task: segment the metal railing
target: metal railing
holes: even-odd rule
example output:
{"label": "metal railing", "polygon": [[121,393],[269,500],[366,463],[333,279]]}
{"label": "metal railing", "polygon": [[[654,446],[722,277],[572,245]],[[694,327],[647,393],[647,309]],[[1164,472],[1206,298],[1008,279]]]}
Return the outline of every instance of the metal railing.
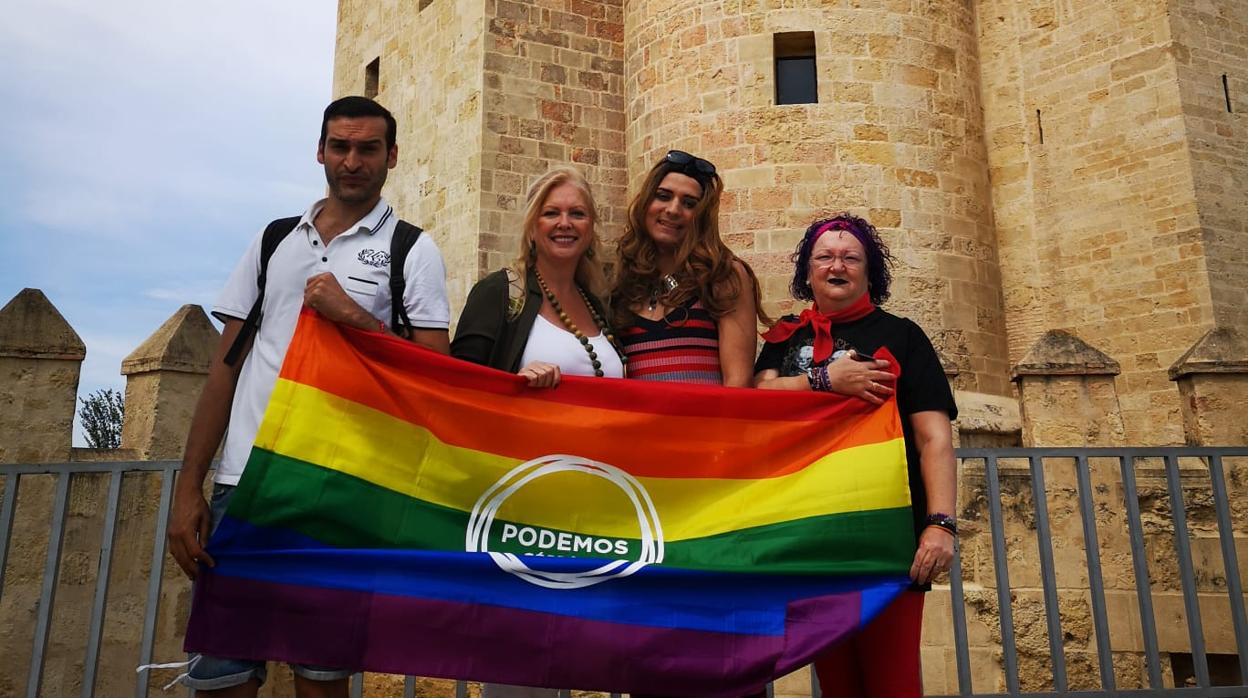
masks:
{"label": "metal railing", "polygon": [[[1248,628],[1224,463],[1228,459],[1248,458],[1248,447],[959,449],[962,493],[973,491],[986,507],[988,515],[964,520],[963,546],[969,533],[990,538],[992,573],[977,588],[984,592],[995,591],[999,628],[994,641],[999,645],[1003,693],[994,686],[974,686],[968,629],[965,551],[960,552],[950,570],[949,589],[958,696],[1174,696],[1215,697],[1248,695]],[[106,610],[122,497],[123,476],[138,474],[159,479],[159,498],[150,541],[126,541],[127,545],[150,545],[151,567],[135,666],[151,663],[164,578],[166,525],[178,463],[171,461],[0,465],[4,493],[0,501],[0,596],[3,600],[19,493],[24,478],[50,475],[54,480],[45,552],[24,695],[34,698],[41,691],[73,481],[90,473],[108,475],[93,592],[82,666],[81,696],[95,695],[106,624]],[[1096,498],[1112,508],[1103,492],[1093,491],[1091,463],[1116,462],[1139,619],[1146,687],[1119,687],[1116,679],[1098,527]],[[1068,671],[1052,525],[1048,504],[1056,489],[1046,484],[1046,473],[1055,473],[1064,465],[1072,465],[1086,566],[1086,587],[1077,587],[1089,597],[1097,670],[1097,688],[1073,687]],[[1165,687],[1146,541],[1156,540],[1158,532],[1146,536],[1138,478],[1142,474],[1158,483],[1163,480],[1188,636],[1194,687]],[[1203,481],[1208,481],[1238,659],[1238,680],[1232,685],[1215,686],[1210,675],[1184,490],[1203,496]],[[1031,499],[1031,509],[1020,512],[1034,530],[1051,670],[1050,691],[1025,684],[1021,674],[1007,551],[1007,527],[1019,525],[1004,516],[1003,496]],[[134,691],[138,698],[148,695],[150,680],[140,677]],[[362,696],[363,678],[357,674],[351,681],[351,695]],[[415,678],[405,677],[404,696],[415,696]],[[456,698],[467,696],[466,683],[456,682]],[[812,696],[820,696],[812,672]],[[1005,493],[1003,479],[1018,490]]]}
{"label": "metal railing", "polygon": [[[39,695],[60,568],[71,482],[77,476],[98,473],[109,473],[109,478],[93,600],[91,607],[81,685],[84,698],[94,695],[102,639],[121,494],[122,477],[128,473],[160,473],[161,489],[151,556],[151,573],[147,586],[147,599],[143,613],[142,634],[136,665],[151,663],[165,551],[165,532],[175,475],[181,463],[152,461],[148,462],[110,462],[0,465],[0,472],[4,477],[4,490],[0,505],[0,600],[5,592],[6,573],[19,492],[24,478],[39,475],[52,475],[55,481],[47,543],[47,549],[41,582],[25,696],[32,698]],[[148,682],[140,680],[137,696],[146,696]]]}
{"label": "metal railing", "polygon": [[[1159,447],[1155,448],[1070,448],[958,449],[964,481],[967,463],[981,462],[988,509],[1006,696],[1248,696],[1248,631],[1223,460],[1248,456],[1248,448]],[[1002,505],[1001,462],[1024,460],[1032,503],[1052,672],[1052,691],[1022,691],[1012,605],[1012,595]],[[1047,502],[1051,493],[1046,484],[1046,464],[1055,460],[1073,462],[1077,484],[1078,514],[1082,529],[1099,683],[1098,689],[1072,690],[1068,676],[1053,552],[1053,536]],[[1098,531],[1089,461],[1103,459],[1117,462],[1122,492],[1148,681],[1145,688],[1118,688],[1115,674]],[[1164,687],[1137,474],[1148,461],[1162,463],[1196,686]],[[1232,686],[1213,686],[1209,673],[1192,554],[1180,460],[1196,461],[1207,476],[1215,514],[1238,660],[1239,680]],[[958,553],[949,574],[959,696],[1003,695],[977,691],[972,684],[967,629],[963,553]]]}

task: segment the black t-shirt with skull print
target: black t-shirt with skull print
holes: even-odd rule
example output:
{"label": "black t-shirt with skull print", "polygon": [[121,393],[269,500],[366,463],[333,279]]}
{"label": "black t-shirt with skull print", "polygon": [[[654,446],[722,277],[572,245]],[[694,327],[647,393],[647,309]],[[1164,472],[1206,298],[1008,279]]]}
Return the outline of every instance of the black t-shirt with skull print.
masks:
{"label": "black t-shirt with skull print", "polygon": [[[909,415],[923,411],[938,410],[947,412],[951,420],[956,418],[957,410],[952,391],[933,345],[921,328],[912,321],[877,309],[862,319],[833,326],[834,352],[825,364],[839,357],[850,349],[866,354],[876,355],[885,346],[900,365],[901,374],[897,387],[897,403],[902,419],[916,536],[922,531],[927,513],[926,494],[921,475],[919,456]],[[808,327],[802,327],[785,342],[765,344],[755,364],[755,372],[775,369],[784,377],[805,375],[813,365],[813,331]],[[796,316],[789,316],[784,320],[796,320]]]}

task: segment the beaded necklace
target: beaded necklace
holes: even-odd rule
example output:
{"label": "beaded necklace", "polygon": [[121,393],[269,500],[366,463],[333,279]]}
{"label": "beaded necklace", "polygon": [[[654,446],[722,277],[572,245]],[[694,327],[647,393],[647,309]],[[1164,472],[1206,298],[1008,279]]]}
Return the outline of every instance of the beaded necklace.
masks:
{"label": "beaded necklace", "polygon": [[[596,377],[603,377],[602,365],[594,348],[589,339],[579,329],[564,310],[554,293],[549,289],[540,273],[534,267],[534,272],[539,283],[540,288],[565,327],[580,343],[587,353]],[[590,302],[583,289],[577,284],[577,290],[595,323],[619,357],[622,366],[626,369],[628,360],[617,344],[615,338],[607,324]]]}

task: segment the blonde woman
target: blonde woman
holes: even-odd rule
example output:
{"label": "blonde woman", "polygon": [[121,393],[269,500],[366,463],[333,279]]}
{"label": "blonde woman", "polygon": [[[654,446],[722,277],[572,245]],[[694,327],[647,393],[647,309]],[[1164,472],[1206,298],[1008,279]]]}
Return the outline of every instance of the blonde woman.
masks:
{"label": "blonde woman", "polygon": [[590,186],[582,174],[571,167],[557,167],[540,177],[528,191],[523,233],[518,256],[510,266],[489,275],[473,286],[459,320],[451,351],[454,357],[522,375],[532,387],[554,387],[563,374],[623,378],[624,361],[606,319],[607,315],[599,299],[606,288],[596,230],[596,209]]}

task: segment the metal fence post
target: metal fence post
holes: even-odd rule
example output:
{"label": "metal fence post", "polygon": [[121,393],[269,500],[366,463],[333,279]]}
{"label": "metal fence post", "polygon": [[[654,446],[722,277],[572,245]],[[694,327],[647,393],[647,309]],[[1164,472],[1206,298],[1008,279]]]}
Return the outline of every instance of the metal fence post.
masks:
{"label": "metal fence post", "polygon": [[1081,454],[1076,461],[1081,517],[1096,640],[1099,670],[1102,688],[1112,692],[1116,687],[1108,625],[1104,584],[1102,574],[1098,537],[1093,505],[1093,491],[1090,479],[1090,469],[1087,457]]}
{"label": "metal fence post", "polygon": [[71,475],[67,472],[57,475],[55,497],[50,527],[47,551],[38,610],[32,656],[27,684],[27,698],[38,698],[42,675],[44,655],[46,649],[52,609],[54,603],[55,589],[60,563],[60,553],[64,535],[64,528]]}

